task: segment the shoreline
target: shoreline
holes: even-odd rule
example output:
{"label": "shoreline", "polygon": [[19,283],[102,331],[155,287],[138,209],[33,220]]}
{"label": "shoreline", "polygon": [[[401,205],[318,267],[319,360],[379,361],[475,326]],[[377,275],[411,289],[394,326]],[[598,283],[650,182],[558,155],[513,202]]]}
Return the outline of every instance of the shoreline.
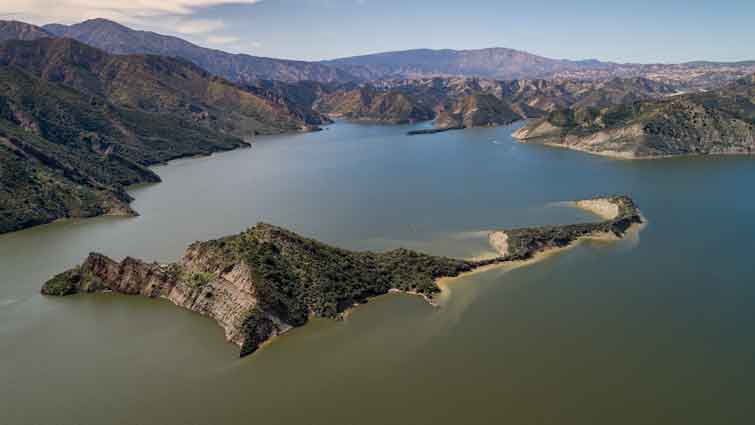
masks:
{"label": "shoreline", "polygon": [[727,153],[723,152],[709,153],[690,153],[638,156],[629,152],[625,153],[616,151],[595,151],[583,148],[567,145],[562,143],[538,140],[538,138],[534,138],[526,139],[514,137],[512,132],[512,137],[519,143],[526,145],[538,145],[589,154],[594,156],[623,161],[643,161],[662,160],[690,158],[741,157],[751,157],[755,156],[755,152],[733,152]]}
{"label": "shoreline", "polygon": [[[113,212],[109,211],[105,213],[85,216],[77,216],[59,217],[49,221],[34,224],[6,232],[0,232],[0,237],[6,235],[13,234],[35,228],[56,224],[63,223],[74,220],[82,220],[103,217],[116,217],[131,218],[140,216],[139,212],[130,208],[134,200],[129,191],[133,189],[149,185],[162,183],[162,177],[159,181],[149,182],[149,181],[133,183],[122,187],[124,191],[132,198],[127,202],[123,202],[128,212]],[[220,149],[205,153],[190,154],[182,155],[145,165],[144,167],[153,171],[161,167],[169,165],[177,161],[190,160],[209,158],[217,154],[232,152],[244,149],[251,149],[256,141],[257,137],[275,136],[314,133],[322,131],[322,128],[318,129],[301,129],[272,134],[258,135],[250,140],[243,139],[244,144],[228,149]]]}
{"label": "shoreline", "polygon": [[[594,233],[596,234],[582,236],[566,246],[560,247],[550,247],[534,252],[532,257],[528,259],[514,260],[507,260],[502,257],[496,258],[497,262],[481,266],[453,277],[443,277],[436,279],[436,283],[441,290],[439,295],[443,295],[447,291],[449,286],[462,279],[474,275],[484,273],[499,269],[507,269],[511,270],[534,265],[556,255],[569,250],[587,241],[616,242],[626,239],[626,237],[621,237],[608,233]],[[647,220],[640,223],[636,223],[632,225],[627,229],[626,234],[628,236],[636,235],[646,226]],[[427,301],[432,305],[437,307],[439,305],[434,301]],[[402,291],[396,290],[395,292],[406,293]]]}
{"label": "shoreline", "polygon": [[[635,206],[633,212],[638,218],[638,222],[632,222],[619,236],[614,232],[597,230],[578,236],[564,246],[549,246],[545,245],[530,251],[527,258],[509,258],[509,236],[505,230],[488,232],[489,245],[495,250],[487,254],[474,257],[466,260],[480,264],[473,269],[455,276],[446,276],[435,279],[435,284],[441,291],[431,296],[411,291],[404,291],[393,288],[388,293],[399,293],[408,295],[421,296],[429,304],[434,307],[439,307],[438,299],[447,295],[450,285],[456,281],[473,275],[487,272],[498,269],[514,269],[533,265],[574,247],[586,241],[617,242],[636,235],[647,225],[647,220]],[[591,213],[608,222],[622,218],[622,211],[615,197],[597,197],[597,198],[573,201],[567,201],[571,206]],[[355,304],[349,311],[359,306]]]}
{"label": "shoreline", "polygon": [[[533,264],[574,246],[586,239],[613,241],[632,234],[636,225],[644,223],[638,208],[629,197],[620,195],[573,202],[611,220],[596,222],[499,230],[488,233],[489,244],[498,254],[486,255],[487,259],[473,260],[434,256],[401,248],[383,253],[348,251],[321,243],[276,226],[261,223],[239,234],[191,244],[178,262],[162,264],[127,257],[120,261],[92,252],[83,263],[50,278],[40,290],[43,295],[58,296],[111,291],[128,295],[168,298],[174,305],[213,318],[225,332],[227,340],[239,346],[242,357],[252,353],[273,337],[285,334],[292,328],[303,326],[312,317],[345,319],[358,307],[373,298],[392,293],[420,296],[430,305],[438,307],[442,298],[448,296],[449,285],[459,279],[497,269],[511,269]],[[351,280],[362,283],[335,296],[327,292],[328,285]],[[316,286],[312,294],[302,290],[287,298],[286,288],[304,288],[311,282],[321,282],[323,286]],[[354,268],[332,271],[329,262],[354,264]],[[261,287],[271,291],[270,296],[256,291]],[[257,275],[263,263],[270,269],[262,269],[266,274]],[[291,280],[281,281],[277,276],[291,276]],[[292,261],[304,268],[298,270]],[[281,298],[285,303],[274,304]]]}
{"label": "shoreline", "polygon": [[[435,283],[439,289],[437,293],[430,295],[414,291],[406,291],[396,288],[389,289],[386,293],[369,298],[366,302],[354,304],[340,313],[334,320],[347,320],[361,307],[369,304],[370,300],[393,294],[422,298],[426,304],[433,308],[442,308],[442,299],[447,299],[451,294],[451,286],[461,280],[476,275],[491,272],[497,270],[513,270],[533,266],[552,257],[567,251],[588,240],[615,242],[625,239],[612,235],[608,238],[603,238],[600,234],[582,236],[564,247],[549,247],[535,252],[531,258],[519,260],[508,260],[504,257],[500,256],[488,259],[491,262],[455,276],[446,276],[434,279]],[[298,327],[290,327],[272,336],[260,344],[257,350],[262,350],[273,343],[278,339],[285,336]],[[648,222],[644,221],[640,223],[635,223],[626,230],[627,235],[639,233]],[[160,298],[180,308],[185,308],[175,301],[166,296],[161,296]],[[107,291],[107,293],[118,293],[114,291]],[[310,319],[319,317],[310,315]]]}

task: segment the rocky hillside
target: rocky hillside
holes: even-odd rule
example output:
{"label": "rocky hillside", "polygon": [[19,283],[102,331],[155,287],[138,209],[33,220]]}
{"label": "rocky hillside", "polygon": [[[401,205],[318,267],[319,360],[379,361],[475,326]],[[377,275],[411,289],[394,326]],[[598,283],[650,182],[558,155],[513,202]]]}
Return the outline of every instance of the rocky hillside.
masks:
{"label": "rocky hillside", "polygon": [[[327,87],[317,84],[317,90],[308,90],[309,96],[302,102],[311,102],[314,108],[322,112],[349,119],[389,122],[405,122],[437,118],[436,124],[437,128],[455,128],[498,125],[505,125],[522,118],[540,117],[552,111],[575,106],[606,106],[618,103],[629,103],[642,99],[660,99],[676,92],[671,86],[639,78],[626,80],[616,79],[607,81],[585,82],[534,80],[515,80],[503,81],[472,78],[451,77],[447,78],[429,78],[402,80],[381,80],[358,86],[354,84]],[[375,100],[390,99],[389,106],[399,101],[404,107],[398,108],[387,107],[386,103],[378,103],[374,108]],[[407,119],[406,113],[409,109],[415,111],[413,119]],[[291,86],[305,84],[310,87],[316,83],[298,83]]]}
{"label": "rocky hillside", "polygon": [[120,56],[108,54],[70,39],[44,38],[32,41],[11,40],[0,44],[0,193],[0,234],[68,217],[87,217],[105,214],[133,214],[128,205],[130,199],[123,188],[130,184],[160,180],[146,166],[185,156],[199,155],[246,146],[244,139],[260,133],[276,133],[306,129],[323,117],[312,111],[308,117],[299,110],[291,110],[283,100],[262,95],[264,90],[245,89],[214,76],[183,60],[145,55]]}
{"label": "rocky hillside", "polygon": [[348,90],[340,90],[333,93],[322,93],[316,102],[317,109],[331,116],[350,120],[388,123],[395,124],[410,123],[434,119],[435,113],[431,106],[407,94],[397,90],[380,91],[369,85]]}
{"label": "rocky hillside", "polygon": [[603,108],[581,107],[554,112],[543,118],[533,121],[513,135],[523,141],[551,144],[603,155],[630,158],[640,158],[677,155],[736,154],[752,154],[755,150],[755,74],[729,84],[718,90],[670,97],[660,100],[650,100]]}
{"label": "rocky hillside", "polygon": [[306,323],[310,317],[336,318],[353,306],[393,290],[421,295],[430,301],[440,290],[435,281],[442,277],[452,277],[479,267],[510,261],[527,260],[546,250],[565,247],[582,238],[605,235],[621,237],[634,225],[643,221],[633,201],[623,195],[586,201],[585,207],[601,212],[607,210],[613,212],[601,222],[492,232],[490,239],[499,257],[481,261],[469,261],[427,255],[403,249],[384,252],[354,252],[330,246],[272,225],[260,224],[240,234],[211,241],[193,243],[179,262],[171,264],[146,263],[132,258],[117,262],[99,254],[91,254],[83,264],[50,279],[42,288],[42,294],[61,296],[74,294],[110,291],[124,294],[166,298],[177,305],[213,318],[224,330],[227,339],[240,347],[241,356],[252,353],[271,338]]}
{"label": "rocky hillside", "polygon": [[491,94],[486,94],[476,93],[451,102],[443,109],[439,112],[435,125],[439,128],[467,128],[487,126],[507,125],[519,120],[523,117],[513,111],[509,103]]}
{"label": "rocky hillside", "polygon": [[133,214],[128,205],[130,198],[122,187],[135,183],[160,181],[157,176],[145,166],[182,156],[202,154],[231,149],[246,145],[241,139],[212,131],[205,127],[169,114],[156,114],[119,107],[100,97],[82,94],[64,85],[43,80],[16,67],[0,64],[0,234],[67,217],[88,217],[105,214]]}
{"label": "rocky hillside", "polygon": [[[608,80],[595,82],[591,84],[582,84],[583,88],[575,90],[573,94],[575,101],[570,107],[575,108],[588,107],[599,108],[623,104],[631,104],[638,101],[653,99],[660,99],[679,93],[674,87],[668,84],[655,81],[640,77],[632,78],[615,78]],[[558,109],[550,107],[549,112]]]}
{"label": "rocky hillside", "polygon": [[69,26],[57,24],[46,25],[44,29],[57,36],[71,38],[113,54],[150,54],[183,58],[214,74],[235,82],[248,83],[260,79],[268,80],[291,81],[309,80],[322,82],[353,81],[355,77],[339,69],[319,63],[258,57],[244,54],[232,54],[218,50],[201,47],[179,38],[145,31],[138,31],[105,19],[95,19]]}
{"label": "rocky hillside", "polygon": [[289,110],[286,105],[268,100],[248,90],[215,76],[184,60],[150,55],[111,55],[82,43],[69,39],[46,38],[33,41],[14,40],[0,44],[0,64],[11,65],[24,69],[44,79],[67,85],[86,95],[105,97],[109,102],[131,109],[139,109],[147,112],[171,114],[215,130],[241,137],[305,129],[307,125],[305,118]]}

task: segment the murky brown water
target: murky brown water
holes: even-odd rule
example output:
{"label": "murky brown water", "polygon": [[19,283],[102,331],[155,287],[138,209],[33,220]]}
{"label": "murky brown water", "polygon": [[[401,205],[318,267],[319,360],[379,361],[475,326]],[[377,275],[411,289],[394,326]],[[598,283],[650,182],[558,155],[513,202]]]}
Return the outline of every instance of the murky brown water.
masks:
{"label": "murky brown water", "polygon": [[[253,148],[200,159],[180,161],[156,169],[165,182],[133,190],[141,217],[130,219],[103,218],[50,225],[0,237],[0,424],[469,424],[473,423],[556,424],[610,423],[615,424],[749,424],[755,420],[752,392],[755,375],[755,268],[751,263],[755,245],[755,160],[746,158],[681,159],[643,162],[614,161],[563,150],[515,144],[508,135],[512,128],[474,130],[405,138],[406,128],[339,124],[322,133],[265,139]],[[586,243],[531,267],[476,274],[453,283],[441,308],[431,308],[418,297],[388,295],[359,308],[344,322],[320,320],[291,332],[250,357],[240,359],[212,321],[159,300],[112,295],[47,298],[37,294],[47,277],[81,261],[89,251],[167,261],[178,258],[188,243],[236,232],[262,219],[352,249],[382,249],[400,246],[453,256],[475,256],[487,249],[481,231],[494,228],[586,220],[592,218],[557,202],[613,192],[632,194],[651,222],[636,241]]]}

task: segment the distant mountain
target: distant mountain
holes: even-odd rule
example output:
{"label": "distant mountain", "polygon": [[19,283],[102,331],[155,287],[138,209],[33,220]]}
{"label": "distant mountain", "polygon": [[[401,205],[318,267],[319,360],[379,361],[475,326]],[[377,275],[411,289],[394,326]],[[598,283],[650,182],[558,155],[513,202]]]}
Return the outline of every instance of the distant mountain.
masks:
{"label": "distant mountain", "polygon": [[105,214],[130,214],[129,197],[123,188],[129,184],[160,181],[146,166],[180,157],[204,154],[246,146],[244,138],[260,133],[277,133],[309,128],[308,119],[321,116],[313,111],[308,118],[292,110],[273,96],[266,97],[212,75],[185,60],[148,55],[111,55],[71,39],[42,38],[34,41],[13,40],[0,43],[0,233],[16,230],[66,217],[86,217]]}
{"label": "distant mountain", "polygon": [[581,107],[553,112],[541,119],[530,122],[515,133],[515,137],[523,141],[555,145],[602,155],[626,158],[639,158],[681,155],[732,154],[755,154],[755,74],[712,91],[674,96],[658,100],[649,100],[601,108]]}
{"label": "distant mountain", "polygon": [[612,65],[597,61],[575,61],[551,59],[521,51],[505,48],[491,48],[476,50],[438,50],[422,49],[382,53],[331,60],[322,62],[340,68],[365,79],[386,78],[407,78],[441,76],[462,76],[498,79],[544,78],[558,71],[608,67]]}
{"label": "distant mountain", "polygon": [[234,54],[198,46],[179,38],[145,31],[138,31],[106,19],[94,19],[70,26],[55,24],[45,25],[42,30],[61,37],[69,37],[114,54],[153,54],[184,58],[214,74],[238,83],[253,83],[258,80],[276,80],[285,82],[314,81],[325,83],[363,82],[377,80],[439,77],[472,77],[497,80],[530,79],[589,81],[640,77],[669,84],[680,90],[709,89],[755,72],[755,62],[724,63],[699,61],[682,64],[623,64],[599,61],[595,59],[579,60],[554,59],[508,48],[492,48],[473,50],[441,50],[421,49],[381,53],[317,62],[310,62],[259,57],[243,54]]}
{"label": "distant mountain", "polygon": [[50,37],[53,35],[39,27],[26,23],[15,21],[8,21],[0,20],[0,42],[16,39],[21,40],[33,40],[45,37]]}
{"label": "distant mountain", "polygon": [[145,31],[137,31],[112,21],[101,19],[94,19],[70,26],[57,24],[45,25],[44,29],[57,36],[71,38],[113,54],[151,54],[184,58],[212,73],[235,82],[248,83],[257,80],[268,80],[291,81],[311,80],[321,82],[352,81],[355,77],[339,69],[316,62],[310,62],[259,57],[243,54],[234,54],[198,46],[179,38]]}
{"label": "distant mountain", "polygon": [[441,77],[474,77],[499,80],[534,79],[588,81],[608,80],[614,78],[643,78],[665,83],[684,90],[709,89],[755,72],[755,61],[731,62],[733,63],[699,61],[680,64],[623,64],[599,61],[595,59],[581,60],[552,59],[521,51],[505,48],[490,48],[475,50],[437,50],[423,49],[381,53],[330,60],[322,63],[339,68],[365,80]]}
{"label": "distant mountain", "polygon": [[661,82],[654,81],[640,77],[635,77],[631,78],[615,78],[608,80],[595,82],[592,86],[575,92],[576,102],[570,107],[574,108],[587,107],[604,107],[621,104],[631,104],[638,101],[650,99],[657,99],[676,94],[678,94],[677,90],[671,85]]}
{"label": "distant mountain", "polygon": [[616,64],[608,68],[601,68],[570,70],[559,70],[548,77],[557,80],[571,80],[575,81],[586,80],[596,81],[617,78],[625,79],[638,77],[669,85],[681,91],[694,91],[715,89],[731,81],[746,77],[755,72],[755,61],[745,61],[728,63],[699,61],[677,64]]}

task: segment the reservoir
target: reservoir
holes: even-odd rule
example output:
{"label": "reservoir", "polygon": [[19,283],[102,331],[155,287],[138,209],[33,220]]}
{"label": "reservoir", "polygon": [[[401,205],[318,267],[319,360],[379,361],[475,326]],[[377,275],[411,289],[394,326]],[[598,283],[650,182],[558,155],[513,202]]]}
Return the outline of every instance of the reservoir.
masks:
{"label": "reservoir", "polygon": [[[338,122],[322,132],[261,138],[253,147],[200,158],[180,160],[154,168],[164,182],[130,189],[139,218],[104,217],[61,222],[0,236],[0,423],[5,425],[158,424],[164,425],[211,424],[589,424],[747,424],[754,417],[753,386],[755,379],[755,160],[751,157],[682,158],[639,161],[614,160],[568,150],[518,143],[509,136],[518,126],[464,130],[410,137],[405,132],[428,127],[363,125]],[[189,243],[237,233],[261,220],[351,250],[383,250],[403,247],[446,256],[473,257],[489,253],[486,237],[488,230],[595,220],[590,214],[567,206],[566,201],[616,193],[630,195],[649,222],[637,236],[617,242],[589,241],[532,265],[468,275],[451,283],[437,308],[418,297],[390,293],[355,309],[344,321],[316,320],[277,339],[243,360],[213,321],[160,300],[105,294],[55,298],[38,295],[46,279],[80,262],[93,250],[119,259],[129,256],[165,262],[177,260]]]}

